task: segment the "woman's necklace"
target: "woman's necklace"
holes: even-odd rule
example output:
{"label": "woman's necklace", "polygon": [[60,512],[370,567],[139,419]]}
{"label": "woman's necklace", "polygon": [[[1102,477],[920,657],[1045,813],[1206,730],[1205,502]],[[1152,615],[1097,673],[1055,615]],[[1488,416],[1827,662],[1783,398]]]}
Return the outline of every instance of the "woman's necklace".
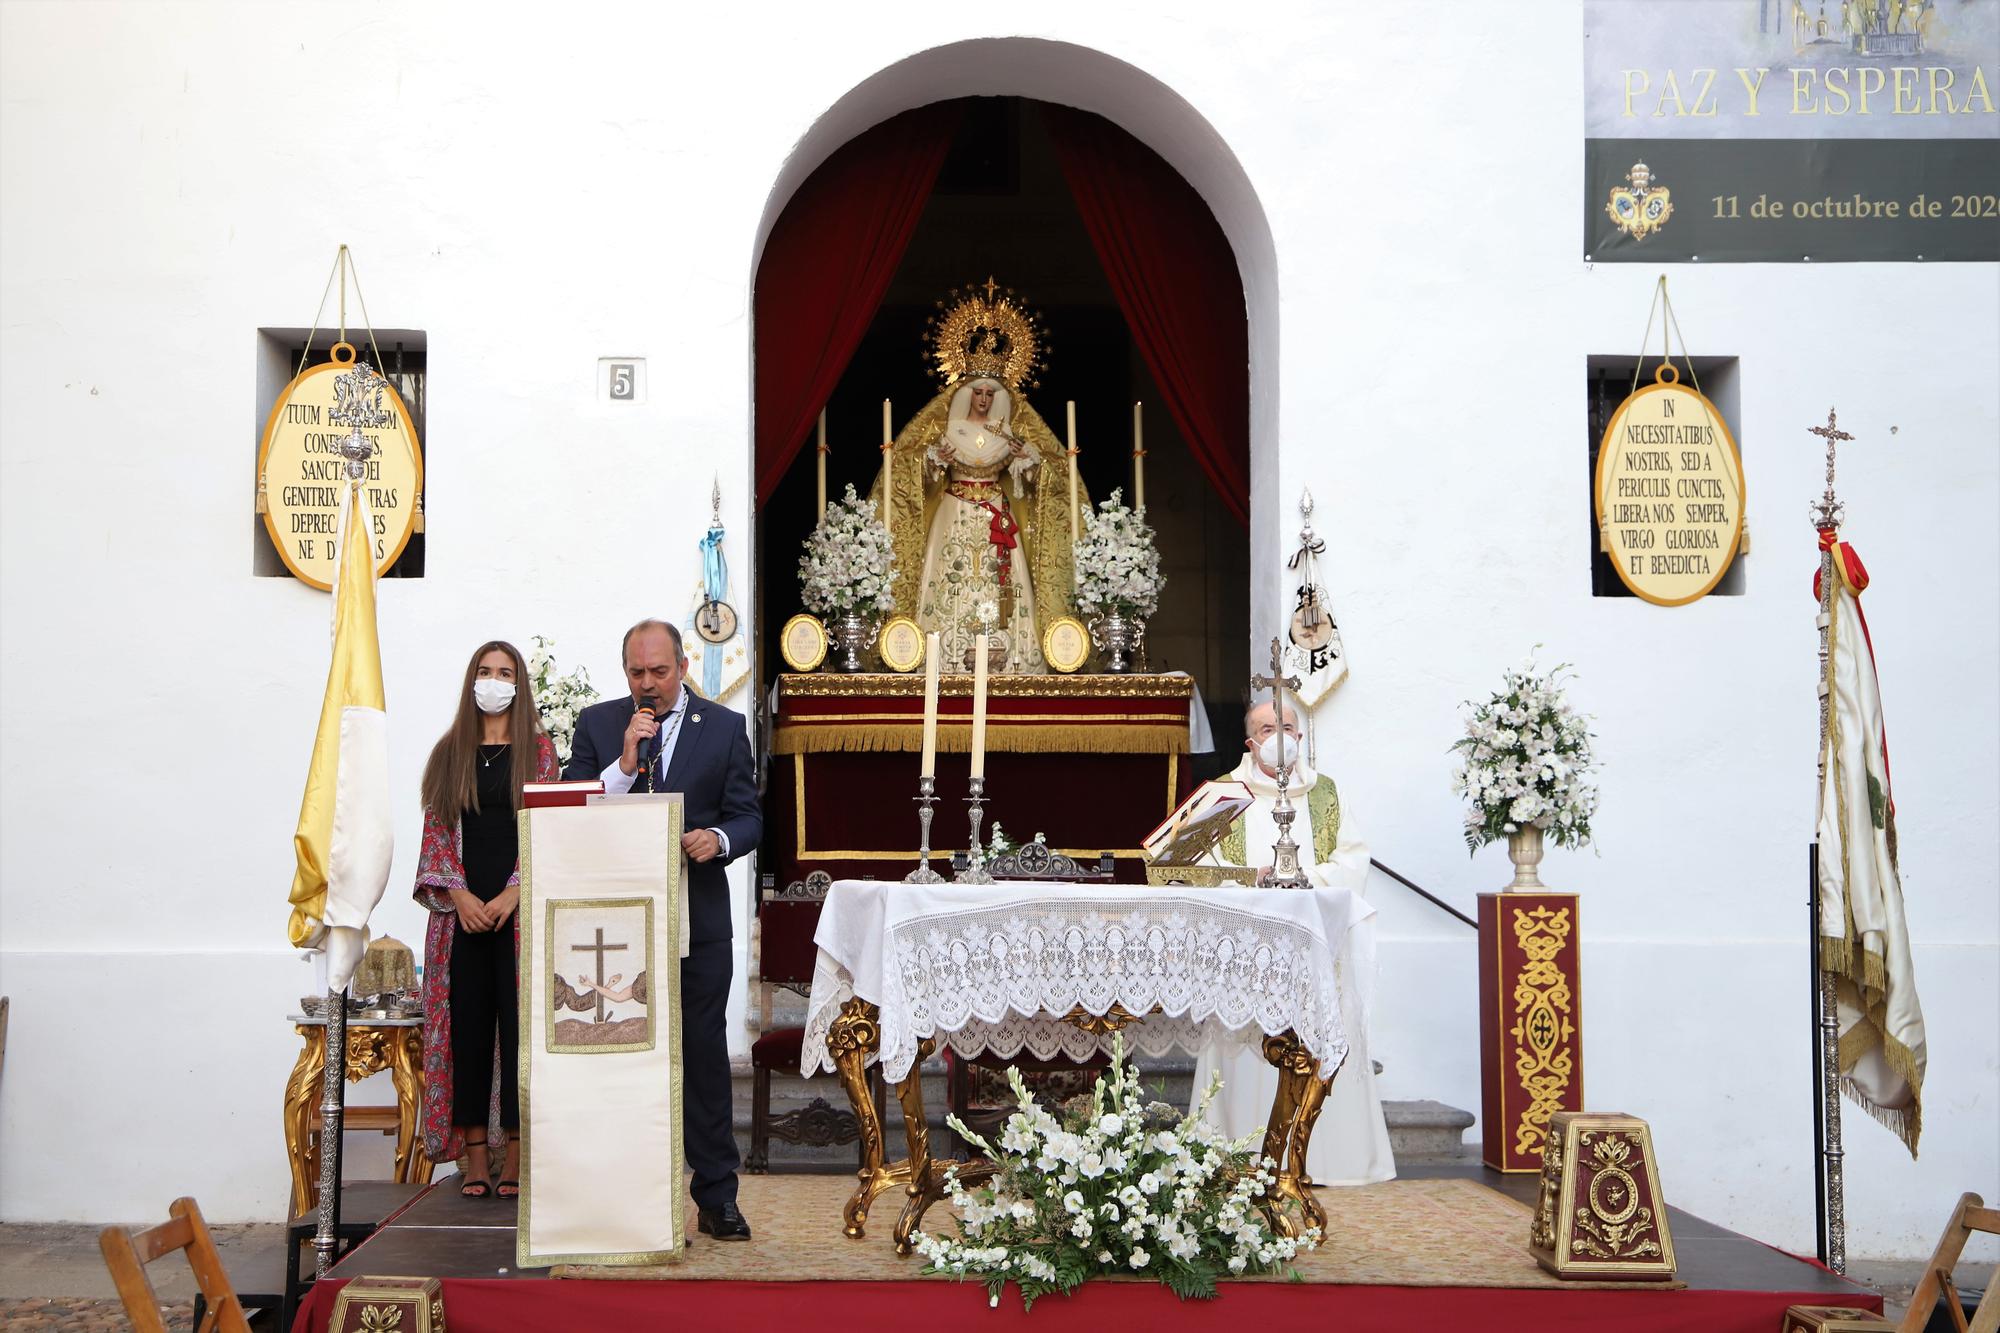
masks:
{"label": "woman's necklace", "polygon": [[[509,743],[504,742],[495,744],[482,743],[479,747],[479,757],[484,768],[490,768],[510,748]],[[493,751],[490,756],[488,750]]]}

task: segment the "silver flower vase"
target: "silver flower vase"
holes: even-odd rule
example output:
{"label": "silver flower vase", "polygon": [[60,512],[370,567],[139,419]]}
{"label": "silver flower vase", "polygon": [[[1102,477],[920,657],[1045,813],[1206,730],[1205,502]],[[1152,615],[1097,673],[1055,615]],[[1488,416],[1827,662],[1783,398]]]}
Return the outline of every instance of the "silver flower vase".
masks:
{"label": "silver flower vase", "polygon": [[1101,654],[1103,671],[1120,675],[1131,670],[1131,658],[1143,641],[1144,624],[1140,619],[1113,612],[1107,615],[1092,619],[1089,624],[1092,641]]}
{"label": "silver flower vase", "polygon": [[833,619],[829,627],[829,635],[833,651],[838,654],[834,669],[844,673],[858,673],[865,669],[862,654],[874,646],[879,630],[879,625],[851,612]]}

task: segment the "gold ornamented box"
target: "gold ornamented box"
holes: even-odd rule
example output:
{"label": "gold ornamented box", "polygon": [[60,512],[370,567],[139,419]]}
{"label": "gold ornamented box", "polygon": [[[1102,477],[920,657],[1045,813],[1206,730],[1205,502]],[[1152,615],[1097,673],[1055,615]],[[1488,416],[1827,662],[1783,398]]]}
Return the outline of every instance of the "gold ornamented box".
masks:
{"label": "gold ornamented box", "polygon": [[1848,1307],[1794,1305],[1786,1310],[1781,1333],[1893,1333],[1897,1325],[1878,1313]]}
{"label": "gold ornamented box", "polygon": [[441,1280],[433,1277],[365,1276],[352,1280],[336,1295],[328,1333],[445,1333],[446,1327]]}
{"label": "gold ornamented box", "polygon": [[1544,1153],[1538,1200],[1531,1225],[1529,1248],[1542,1267],[1559,1278],[1630,1281],[1671,1280],[1677,1268],[1648,1127],[1642,1119],[1621,1113],[1556,1112],[1551,1119]]}

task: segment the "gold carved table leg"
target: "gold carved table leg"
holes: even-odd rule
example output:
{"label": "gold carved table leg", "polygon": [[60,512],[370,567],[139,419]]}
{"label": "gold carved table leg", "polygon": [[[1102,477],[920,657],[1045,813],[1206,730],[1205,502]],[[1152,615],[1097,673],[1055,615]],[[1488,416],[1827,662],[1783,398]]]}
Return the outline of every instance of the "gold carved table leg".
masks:
{"label": "gold carved table leg", "polygon": [[928,1141],[928,1120],[923,1104],[920,1082],[920,1062],[935,1051],[935,1039],[925,1039],[918,1048],[918,1063],[898,1086],[897,1095],[902,1109],[910,1151],[906,1192],[908,1198],[892,1234],[896,1253],[906,1256],[913,1251],[912,1236],[917,1230],[928,1207],[946,1197],[944,1182],[946,1171],[957,1165],[960,1180],[969,1185],[991,1177],[995,1168],[989,1163],[961,1164],[931,1158]]}
{"label": "gold carved table leg", "polygon": [[877,1196],[908,1179],[908,1162],[890,1165],[885,1162],[883,1128],[868,1084],[867,1067],[868,1057],[880,1050],[879,1012],[876,1006],[855,996],[844,1002],[828,1033],[827,1046],[843,1088],[848,1095],[860,1134],[863,1162],[857,1173],[859,1185],[843,1210],[843,1233],[851,1239],[862,1239],[870,1207]]}
{"label": "gold carved table leg", "polygon": [[396,1144],[394,1178],[399,1183],[429,1183],[431,1164],[425,1152],[420,1132],[423,1088],[422,1071],[422,1029],[417,1027],[402,1029],[400,1036],[392,1033],[389,1040],[388,1067],[398,1102],[398,1130]]}
{"label": "gold carved table leg", "polygon": [[318,1094],[325,1057],[325,1028],[317,1025],[294,1025],[303,1040],[302,1050],[286,1086],[282,1109],[283,1128],[291,1174],[290,1216],[295,1217],[309,1211],[313,1201],[313,1183],[318,1175],[316,1142],[310,1130],[310,1120]]}
{"label": "gold carved table leg", "polygon": [[1306,1160],[1311,1136],[1334,1075],[1321,1079],[1319,1062],[1289,1029],[1280,1035],[1265,1037],[1262,1044],[1263,1057],[1278,1070],[1279,1082],[1263,1144],[1263,1154],[1277,1163],[1277,1179],[1264,1208],[1275,1232],[1295,1237],[1302,1228],[1284,1208],[1287,1201],[1295,1203],[1307,1224],[1325,1230],[1326,1212],[1313,1193]]}

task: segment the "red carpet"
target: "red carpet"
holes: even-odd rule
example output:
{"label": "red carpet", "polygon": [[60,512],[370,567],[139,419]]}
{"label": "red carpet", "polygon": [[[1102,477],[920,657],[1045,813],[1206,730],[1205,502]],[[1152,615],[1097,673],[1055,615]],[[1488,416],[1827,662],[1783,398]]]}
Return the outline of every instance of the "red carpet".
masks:
{"label": "red carpet", "polygon": [[[1772,1333],[1790,1304],[1826,1304],[1826,1293],[1741,1292],[1704,1290],[1547,1292],[1513,1289],[1425,1288],[1248,1283],[1226,1285],[1217,1302],[1181,1302],[1163,1287],[1128,1283],[1089,1283],[1071,1298],[1047,1297],[1025,1315],[1012,1289],[990,1310],[982,1288],[939,1281],[827,1283],[635,1282],[446,1279],[445,1316],[451,1333],[578,1330],[678,1333],[706,1327],[720,1330],[969,1327],[1060,1333],[1133,1329],[1244,1327],[1251,1323],[1302,1330],[1459,1330],[1481,1333],[1617,1330],[1621,1333]],[[292,1333],[325,1333],[340,1283],[329,1279],[312,1289]],[[1879,1311],[1879,1299],[1857,1295],[1851,1303]]]}

